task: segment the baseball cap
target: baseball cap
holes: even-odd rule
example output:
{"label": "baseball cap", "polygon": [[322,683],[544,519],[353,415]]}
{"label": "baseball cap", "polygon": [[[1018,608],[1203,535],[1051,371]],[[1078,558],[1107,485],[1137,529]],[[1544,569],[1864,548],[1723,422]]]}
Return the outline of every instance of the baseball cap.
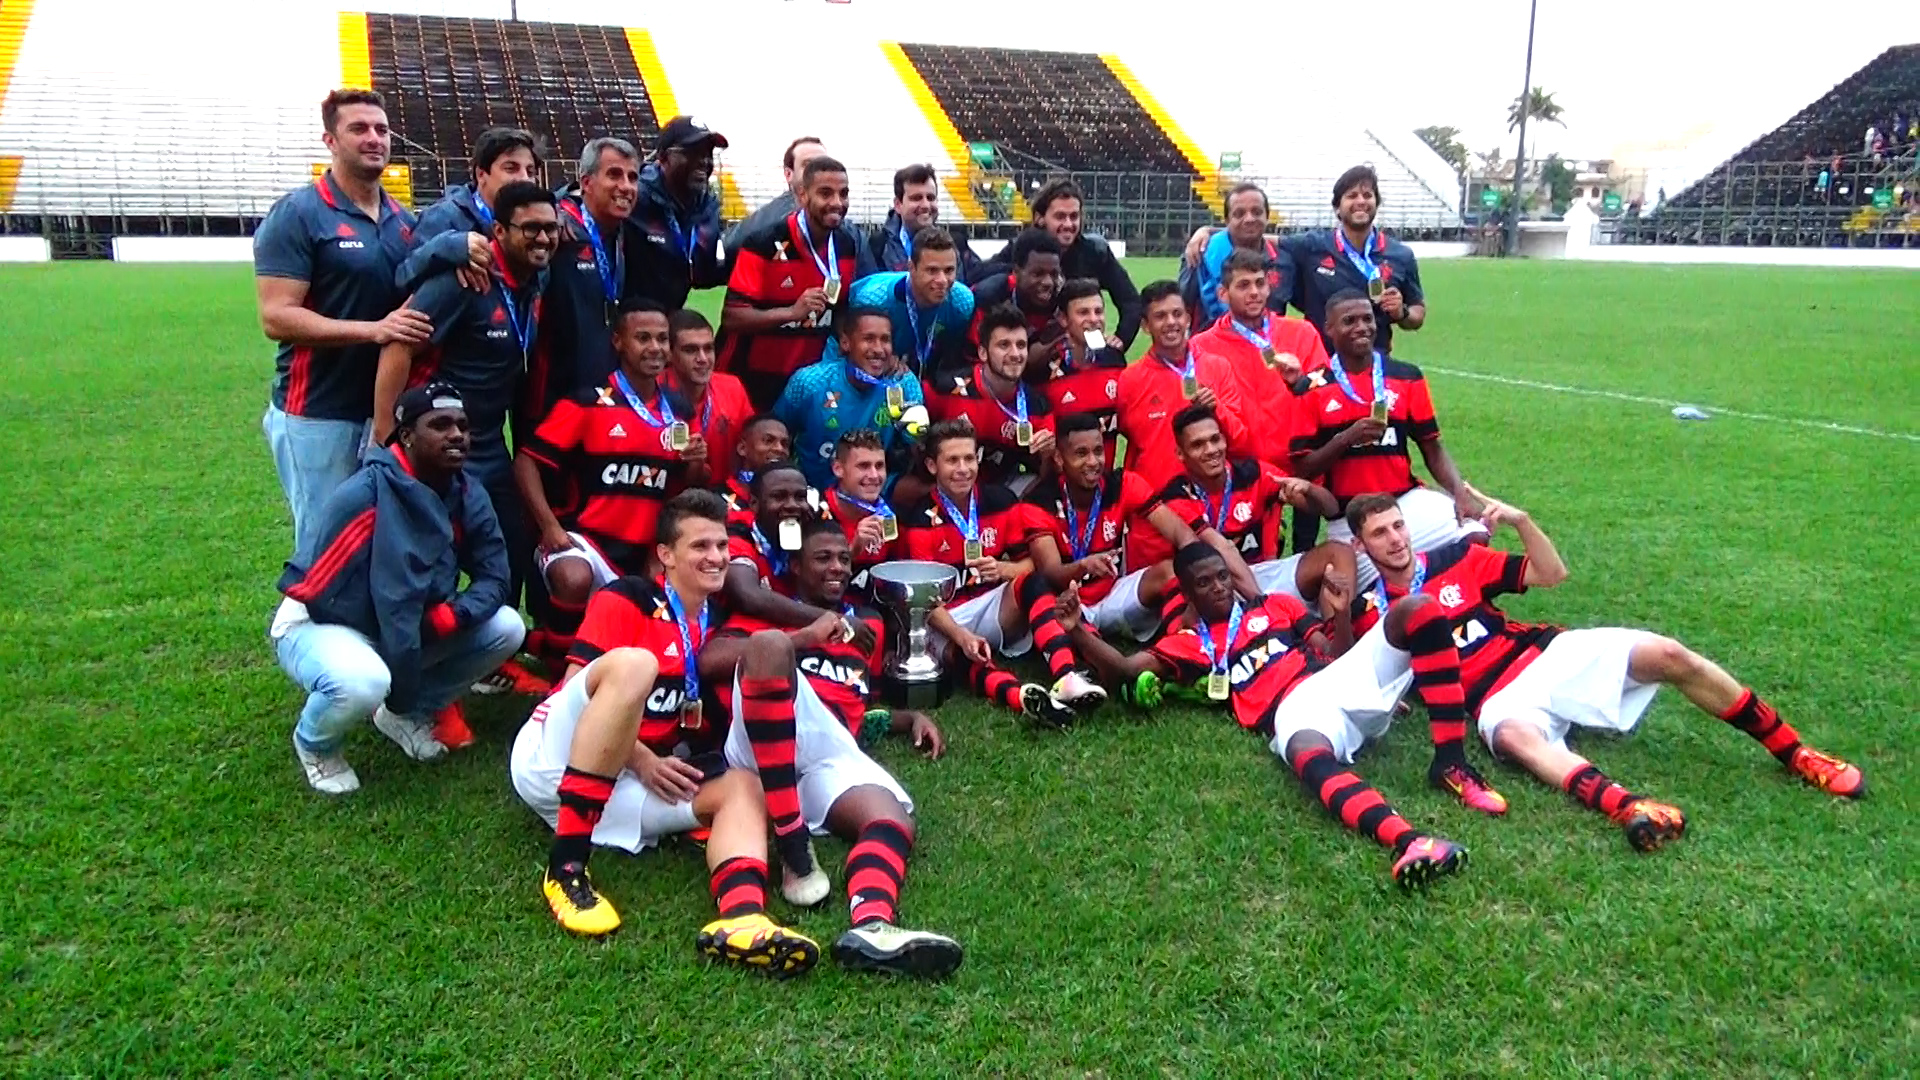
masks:
{"label": "baseball cap", "polygon": [[459,390],[449,383],[437,381],[404,390],[395,402],[395,426],[385,442],[391,446],[398,438],[401,430],[409,428],[426,413],[441,409],[464,409],[464,403]]}
{"label": "baseball cap", "polygon": [[656,153],[676,148],[689,148],[704,142],[711,142],[715,147],[723,149],[730,145],[725,136],[710,129],[705,123],[694,116],[682,114],[674,117],[662,128],[656,149]]}

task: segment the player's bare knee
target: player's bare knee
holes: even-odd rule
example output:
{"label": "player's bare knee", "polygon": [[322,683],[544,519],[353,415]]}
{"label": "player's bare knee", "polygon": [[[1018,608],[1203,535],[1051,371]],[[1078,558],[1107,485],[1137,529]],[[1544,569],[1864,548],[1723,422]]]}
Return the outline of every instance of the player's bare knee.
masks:
{"label": "player's bare knee", "polygon": [[1298,760],[1300,756],[1315,750],[1324,750],[1331,751],[1332,746],[1325,736],[1313,731],[1300,731],[1291,736],[1283,748],[1282,760],[1290,766]]}
{"label": "player's bare knee", "polygon": [[1669,683],[1683,680],[1699,671],[1703,663],[1700,657],[1678,641],[1668,637],[1656,636],[1635,647],[1631,658],[1633,667],[1639,669],[1632,673],[1642,681],[1653,681]]}
{"label": "player's bare knee", "polygon": [[1492,734],[1491,745],[1495,753],[1507,757],[1515,756],[1531,745],[1541,741],[1537,729],[1524,721],[1509,719],[1497,724]]}
{"label": "player's bare knee", "polygon": [[612,694],[622,700],[643,701],[650,692],[658,673],[658,659],[650,652],[642,648],[622,647],[607,652],[596,661],[591,674],[594,681],[588,688],[590,695]]}
{"label": "player's bare knee", "polygon": [[581,607],[585,605],[593,589],[594,579],[592,571],[582,559],[569,557],[555,562],[547,569],[546,578],[550,595],[556,602],[571,607]]}

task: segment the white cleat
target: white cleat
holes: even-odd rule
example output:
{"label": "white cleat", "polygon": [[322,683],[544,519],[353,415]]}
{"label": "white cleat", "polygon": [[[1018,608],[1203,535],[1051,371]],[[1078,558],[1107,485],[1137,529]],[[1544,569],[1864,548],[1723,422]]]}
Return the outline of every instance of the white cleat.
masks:
{"label": "white cleat", "polygon": [[359,790],[360,783],[356,773],[337,750],[326,754],[310,751],[301,746],[296,733],[293,741],[296,757],[303,769],[307,782],[315,791],[332,796],[348,794]]}
{"label": "white cleat", "polygon": [[783,859],[781,892],[787,902],[797,907],[810,908],[818,905],[827,899],[831,892],[831,881],[820,865],[809,838],[807,845],[807,854],[812,866],[811,872],[803,876],[795,877]]}
{"label": "white cleat", "polygon": [[929,978],[942,978],[957,970],[963,962],[963,949],[954,939],[934,932],[905,929],[875,918],[848,930],[832,945],[832,955],[838,964],[852,970],[875,971]]}
{"label": "white cleat", "polygon": [[1076,669],[1059,678],[1051,689],[1050,694],[1054,700],[1078,712],[1095,710],[1106,701],[1107,694],[1103,687]]}
{"label": "white cleat", "polygon": [[384,735],[397,744],[408,757],[421,762],[432,762],[443,758],[448,752],[446,746],[433,738],[431,721],[421,721],[394,713],[383,705],[376,710],[373,718],[374,726]]}

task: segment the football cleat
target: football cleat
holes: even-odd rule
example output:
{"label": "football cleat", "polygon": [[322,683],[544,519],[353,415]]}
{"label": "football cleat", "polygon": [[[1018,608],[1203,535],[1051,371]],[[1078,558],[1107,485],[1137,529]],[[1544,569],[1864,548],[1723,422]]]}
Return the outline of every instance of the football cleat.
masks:
{"label": "football cleat", "polygon": [[1392,877],[1403,889],[1410,890],[1416,887],[1424,887],[1437,878],[1455,873],[1464,868],[1467,861],[1467,850],[1456,843],[1441,838],[1421,836],[1413,839],[1399,851],[1392,868]]}
{"label": "football cleat", "polygon": [[1685,816],[1679,808],[1647,799],[1637,799],[1620,807],[1612,816],[1613,821],[1623,827],[1630,845],[1637,851],[1648,852],[1664,846],[1668,841],[1682,838],[1686,827]]}
{"label": "football cleat", "polygon": [[836,963],[851,970],[883,972],[929,978],[942,978],[953,973],[963,963],[963,950],[957,941],[933,932],[905,929],[879,919],[871,919],[844,932],[832,945],[832,954]]}
{"label": "football cleat", "polygon": [[780,851],[782,866],[782,895],[789,903],[802,908],[812,907],[824,901],[831,893],[831,882],[815,857],[810,836],[803,823],[793,833],[783,836],[776,836],[776,846]]}
{"label": "football cleat", "polygon": [[1830,793],[1849,798],[1862,798],[1866,793],[1866,783],[1860,769],[1837,758],[1803,745],[1794,752],[1788,766],[1789,770],[1810,784]]}
{"label": "football cleat", "polygon": [[391,712],[383,705],[375,711],[373,722],[376,729],[398,745],[408,757],[421,762],[437,761],[446,755],[448,748],[433,738],[431,723]]}
{"label": "football cleat", "polygon": [[1469,808],[1494,816],[1504,815],[1508,809],[1508,801],[1490,786],[1472,766],[1463,761],[1440,765],[1436,762],[1436,768],[1430,772],[1430,781],[1437,787],[1452,794]]}
{"label": "football cleat", "polygon": [[568,931],[582,936],[599,937],[613,933],[622,925],[617,911],[593,886],[584,865],[571,863],[562,868],[562,874],[556,879],[550,867],[543,878],[542,891],[557,922]]}
{"label": "football cleat", "polygon": [[496,670],[471,685],[470,690],[476,694],[489,696],[507,694],[517,694],[533,696],[546,696],[554,689],[550,681],[534,673],[516,659],[509,659]]}
{"label": "football cleat", "polygon": [[780,980],[799,975],[811,969],[819,958],[819,947],[815,942],[796,931],[776,924],[763,912],[729,918],[718,919],[704,926],[695,940],[699,951],[713,959],[760,971]]}
{"label": "football cleat", "polygon": [[1122,688],[1122,698],[1129,704],[1141,709],[1152,710],[1160,705],[1164,697],[1164,682],[1154,671],[1141,671],[1133,681]]}
{"label": "football cleat", "polygon": [[1050,693],[1055,700],[1078,713],[1095,711],[1107,699],[1107,693],[1103,687],[1078,670],[1071,670],[1053,684]]}
{"label": "football cleat", "polygon": [[436,714],[432,728],[432,737],[450,751],[464,749],[473,745],[475,738],[458,701],[451,703]]}
{"label": "football cleat", "polygon": [[360,783],[356,773],[337,750],[323,753],[310,751],[302,747],[296,734],[293,740],[296,757],[303,769],[307,781],[314,790],[327,795],[343,795],[359,790]]}
{"label": "football cleat", "polygon": [[1059,729],[1071,727],[1077,716],[1072,709],[1052,696],[1047,688],[1038,684],[1028,683],[1021,686],[1021,699],[1022,715],[1038,726]]}

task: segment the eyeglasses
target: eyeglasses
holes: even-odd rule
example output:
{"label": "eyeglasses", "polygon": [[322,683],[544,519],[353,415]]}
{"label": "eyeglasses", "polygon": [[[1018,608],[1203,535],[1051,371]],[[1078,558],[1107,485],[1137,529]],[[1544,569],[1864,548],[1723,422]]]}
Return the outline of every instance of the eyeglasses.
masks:
{"label": "eyeglasses", "polygon": [[561,225],[557,222],[531,222],[509,224],[507,228],[519,231],[521,235],[529,239],[544,237],[558,237],[561,232]]}

